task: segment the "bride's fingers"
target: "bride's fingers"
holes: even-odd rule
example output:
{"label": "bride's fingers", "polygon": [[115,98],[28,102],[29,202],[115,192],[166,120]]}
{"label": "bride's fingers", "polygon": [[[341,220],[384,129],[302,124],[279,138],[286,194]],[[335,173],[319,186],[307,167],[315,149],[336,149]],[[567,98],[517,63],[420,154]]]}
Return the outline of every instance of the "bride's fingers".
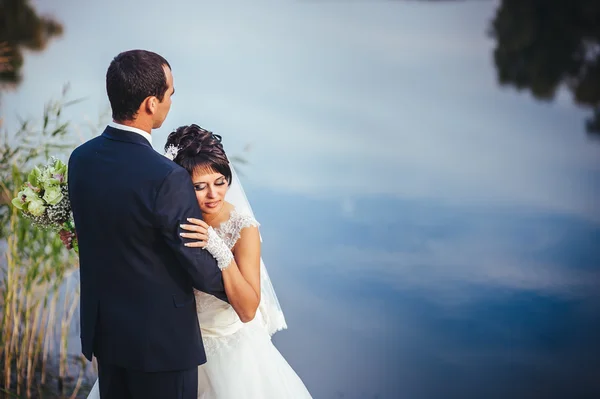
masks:
{"label": "bride's fingers", "polygon": [[198,242],[185,243],[184,245],[187,247],[193,247],[204,248],[206,244],[204,241],[196,241]]}
{"label": "bride's fingers", "polygon": [[205,228],[208,229],[208,227],[209,227],[207,223],[200,219],[192,218],[188,218],[187,221],[194,224]]}
{"label": "bride's fingers", "polygon": [[181,236],[187,238],[199,240],[206,241],[208,238],[207,234],[201,233],[180,233]]}
{"label": "bride's fingers", "polygon": [[192,225],[185,224],[181,224],[180,227],[185,230],[190,231],[201,233],[205,234],[207,231],[207,229],[202,226]]}

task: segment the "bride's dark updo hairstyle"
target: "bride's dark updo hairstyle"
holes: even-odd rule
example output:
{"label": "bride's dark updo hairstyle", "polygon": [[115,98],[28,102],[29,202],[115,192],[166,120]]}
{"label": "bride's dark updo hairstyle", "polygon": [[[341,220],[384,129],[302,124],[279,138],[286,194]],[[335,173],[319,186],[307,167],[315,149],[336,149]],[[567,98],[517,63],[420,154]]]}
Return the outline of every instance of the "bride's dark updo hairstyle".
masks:
{"label": "bride's dark updo hairstyle", "polygon": [[201,172],[208,171],[213,171],[222,174],[231,185],[232,174],[227,157],[221,143],[221,136],[215,134],[195,124],[187,126],[183,126],[170,133],[165,144],[165,152],[171,146],[177,147],[179,150],[173,161],[187,170],[191,177],[195,170]]}

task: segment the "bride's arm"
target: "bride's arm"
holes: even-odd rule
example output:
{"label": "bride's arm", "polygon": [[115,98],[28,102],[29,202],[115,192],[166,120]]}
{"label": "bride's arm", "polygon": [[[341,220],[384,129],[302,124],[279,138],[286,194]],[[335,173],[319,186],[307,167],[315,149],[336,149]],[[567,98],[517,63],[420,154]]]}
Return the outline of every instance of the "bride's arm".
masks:
{"label": "bride's arm", "polygon": [[234,258],[229,265],[222,271],[225,289],[230,303],[242,322],[248,322],[254,319],[260,300],[260,239],[259,232],[257,227],[251,226],[241,230],[239,238],[233,250]]}
{"label": "bride's arm", "polygon": [[204,221],[191,218],[187,220],[193,225],[182,225],[181,227],[189,232],[180,234],[185,238],[199,240],[184,244],[187,246],[204,248],[213,254],[217,259],[222,272],[225,291],[229,302],[242,322],[248,322],[254,319],[257,310],[260,302],[260,237],[258,227],[250,226],[243,228],[240,232],[240,236],[231,252],[214,230],[209,233],[208,226]]}

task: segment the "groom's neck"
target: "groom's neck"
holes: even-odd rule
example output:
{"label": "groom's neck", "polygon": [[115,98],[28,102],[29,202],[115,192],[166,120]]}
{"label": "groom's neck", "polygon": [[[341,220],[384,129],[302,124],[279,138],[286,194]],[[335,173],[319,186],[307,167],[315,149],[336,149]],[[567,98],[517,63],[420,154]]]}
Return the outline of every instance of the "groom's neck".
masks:
{"label": "groom's neck", "polygon": [[113,120],[115,123],[135,128],[142,130],[148,133],[149,134],[151,134],[152,128],[152,122],[147,122],[140,120],[135,120],[121,121]]}

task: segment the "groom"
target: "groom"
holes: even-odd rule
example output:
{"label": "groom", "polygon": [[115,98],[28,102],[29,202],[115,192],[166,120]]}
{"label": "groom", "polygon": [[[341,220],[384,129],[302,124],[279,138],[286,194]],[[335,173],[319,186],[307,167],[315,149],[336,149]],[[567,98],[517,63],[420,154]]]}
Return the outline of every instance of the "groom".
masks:
{"label": "groom", "polygon": [[91,361],[94,354],[98,360],[100,394],[102,399],[197,399],[198,366],[206,362],[196,311],[193,287],[227,301],[221,273],[214,258],[206,250],[184,246],[179,227],[188,218],[202,218],[189,174],[182,168],[152,149],[151,130],[160,127],[168,114],[174,89],[170,65],[162,56],[148,51],[134,50],[121,53],[111,62],[106,75],[106,87],[114,120],[101,135],[79,146],[72,154],[69,161],[69,191],[79,244],[81,287],[81,338],[83,354]]}

